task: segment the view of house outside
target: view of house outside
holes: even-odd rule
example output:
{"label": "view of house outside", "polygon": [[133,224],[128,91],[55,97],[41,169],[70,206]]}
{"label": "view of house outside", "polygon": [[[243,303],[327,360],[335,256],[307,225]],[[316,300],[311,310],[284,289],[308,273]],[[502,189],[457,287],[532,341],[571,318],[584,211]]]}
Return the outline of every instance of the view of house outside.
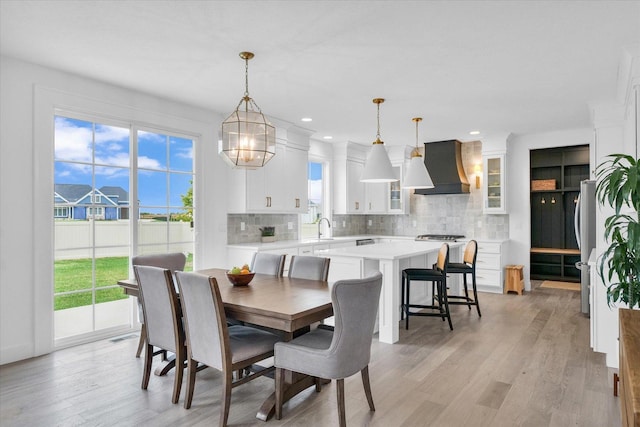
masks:
{"label": "view of house outside", "polygon": [[[182,252],[188,255],[186,270],[192,270],[193,248],[193,140],[144,130],[139,130],[125,124],[107,124],[59,116],[55,120],[54,243],[55,247],[54,278],[54,299],[56,339],[131,323],[131,305],[117,281],[130,277],[130,257],[134,254]],[[131,203],[131,198],[138,201],[138,206]]]}

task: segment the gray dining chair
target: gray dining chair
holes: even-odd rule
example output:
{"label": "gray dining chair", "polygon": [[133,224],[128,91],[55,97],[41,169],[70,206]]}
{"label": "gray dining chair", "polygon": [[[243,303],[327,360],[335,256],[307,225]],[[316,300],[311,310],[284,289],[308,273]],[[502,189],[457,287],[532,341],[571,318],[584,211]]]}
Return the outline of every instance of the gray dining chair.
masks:
{"label": "gray dining chair", "polygon": [[275,345],[274,364],[276,368],[276,419],[281,419],[284,396],[284,371],[288,370],[316,377],[316,390],[320,391],[320,378],[335,379],[337,384],[337,396],[340,427],[346,425],[344,390],[344,379],[360,371],[367,400],[371,411],[375,411],[369,380],[368,366],[370,358],[371,343],[382,284],[382,274],[378,272],[369,278],[337,281],[332,287],[331,294],[335,318],[335,330],[316,329],[289,342],[280,342]]}
{"label": "gray dining chair", "polygon": [[[185,335],[182,324],[182,315],[171,270],[151,266],[135,265],[134,270],[139,289],[139,293],[143,311],[146,328],[145,364],[143,370],[142,389],[147,389],[150,377],[153,356],[168,351],[175,354],[175,372],[172,403],[178,403],[182,382],[184,367],[186,358]],[[154,346],[160,349],[154,352]]]}
{"label": "gray dining chair", "polygon": [[250,268],[252,272],[259,274],[263,274],[281,277],[283,276],[286,254],[275,254],[260,252],[256,252],[253,256]]}
{"label": "gray dining chair", "polygon": [[[154,254],[148,255],[140,255],[132,258],[132,266],[141,265],[152,266],[167,269],[172,272],[185,270],[184,269],[186,262],[186,256],[182,253],[178,252],[178,253]],[[136,353],[136,358],[139,358],[146,341],[146,327],[144,321],[144,317],[142,313],[142,306],[139,300],[138,303],[138,309],[141,326],[140,336],[138,346]]]}
{"label": "gray dining chair", "polygon": [[296,278],[327,281],[329,272],[330,258],[311,256],[292,256],[289,267],[288,276],[290,278]]}
{"label": "gray dining chair", "polygon": [[195,381],[199,363],[218,370],[222,372],[223,386],[220,425],[226,426],[229,413],[232,388],[252,380],[273,371],[273,366],[257,371],[233,381],[233,371],[242,371],[255,363],[273,356],[274,344],[281,338],[269,332],[246,326],[238,325],[228,326],[222,300],[216,279],[196,273],[176,272],[186,334],[187,350],[187,386],[184,404],[185,409],[189,409],[191,405],[195,386]]}

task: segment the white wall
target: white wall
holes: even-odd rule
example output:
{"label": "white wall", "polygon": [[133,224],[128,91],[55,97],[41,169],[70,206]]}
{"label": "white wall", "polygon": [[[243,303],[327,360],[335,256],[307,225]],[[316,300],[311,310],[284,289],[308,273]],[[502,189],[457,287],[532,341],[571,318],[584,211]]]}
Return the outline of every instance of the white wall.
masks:
{"label": "white wall", "polygon": [[0,60],[0,338],[0,365],[53,351],[52,252],[53,244],[52,201],[53,177],[52,165],[53,115],[54,108],[81,109],[92,114],[156,126],[161,129],[189,131],[197,141],[197,154],[195,198],[199,214],[195,219],[196,231],[196,255],[194,262],[196,268],[223,266],[226,260],[226,167],[217,154],[217,131],[222,119],[219,114],[27,63],[3,56]]}
{"label": "white wall", "polygon": [[510,241],[506,264],[519,264],[524,265],[525,281],[525,289],[530,291],[530,250],[531,246],[530,231],[530,150],[557,147],[589,144],[591,149],[593,142],[593,129],[586,129],[565,130],[545,133],[521,135],[512,135],[507,144],[507,157],[506,174],[509,215],[509,233]]}

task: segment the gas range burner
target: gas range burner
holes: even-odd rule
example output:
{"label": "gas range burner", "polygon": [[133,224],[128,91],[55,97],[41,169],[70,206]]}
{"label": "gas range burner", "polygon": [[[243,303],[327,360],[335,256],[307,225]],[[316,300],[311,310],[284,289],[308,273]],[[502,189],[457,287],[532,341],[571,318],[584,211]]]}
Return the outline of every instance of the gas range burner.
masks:
{"label": "gas range burner", "polygon": [[419,235],[414,239],[417,241],[449,241],[454,242],[465,237],[464,235],[452,235],[432,234],[422,234],[424,235]]}

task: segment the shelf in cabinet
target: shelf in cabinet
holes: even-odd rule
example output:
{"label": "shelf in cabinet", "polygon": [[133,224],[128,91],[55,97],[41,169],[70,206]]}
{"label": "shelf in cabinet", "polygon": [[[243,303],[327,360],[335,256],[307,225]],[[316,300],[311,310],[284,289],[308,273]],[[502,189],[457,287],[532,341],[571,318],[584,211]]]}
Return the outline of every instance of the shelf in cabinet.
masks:
{"label": "shelf in cabinet", "polygon": [[580,255],[580,249],[575,249],[567,248],[569,249],[559,248],[544,248],[534,247],[536,248],[531,248],[530,253],[549,254],[572,255]]}

